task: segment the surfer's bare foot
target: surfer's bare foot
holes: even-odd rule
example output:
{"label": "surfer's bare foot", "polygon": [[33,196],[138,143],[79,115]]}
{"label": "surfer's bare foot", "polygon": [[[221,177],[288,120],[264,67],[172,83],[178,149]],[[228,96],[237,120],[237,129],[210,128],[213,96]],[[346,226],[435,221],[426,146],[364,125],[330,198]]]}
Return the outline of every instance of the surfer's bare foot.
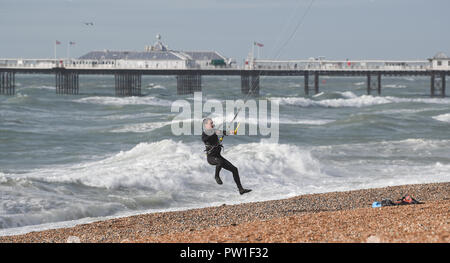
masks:
{"label": "surfer's bare foot", "polygon": [[239,189],[240,194],[243,195],[244,194],[253,191],[251,189],[247,189],[241,188],[243,189]]}

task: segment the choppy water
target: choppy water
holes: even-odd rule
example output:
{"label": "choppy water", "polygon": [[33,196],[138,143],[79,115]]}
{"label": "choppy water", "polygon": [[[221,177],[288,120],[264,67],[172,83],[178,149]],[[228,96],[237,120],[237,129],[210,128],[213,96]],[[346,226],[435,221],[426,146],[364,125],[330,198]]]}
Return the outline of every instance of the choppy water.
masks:
{"label": "choppy water", "polygon": [[[365,78],[326,78],[318,95],[305,98],[302,88],[303,79],[266,77],[261,80],[261,97],[280,102],[280,139],[278,144],[263,143],[259,136],[236,136],[225,138],[225,156],[239,168],[243,185],[254,190],[246,196],[239,196],[230,173],[222,171],[223,186],[218,186],[213,178],[214,168],[207,164],[199,136],[174,136],[171,131],[171,121],[178,114],[170,112],[172,102],[181,98],[193,103],[192,96],[176,96],[176,80],[172,77],[142,77],[144,97],[114,97],[113,77],[80,76],[80,95],[74,96],[55,95],[53,76],[37,76],[17,75],[17,96],[0,96],[0,235],[21,233],[33,230],[66,226],[107,217],[114,217],[153,211],[174,210],[197,207],[283,198],[301,194],[405,184],[450,181],[450,98],[429,98],[429,80],[425,78],[383,78],[383,96],[365,96]],[[239,77],[203,77],[203,98],[219,100],[242,98]]]}

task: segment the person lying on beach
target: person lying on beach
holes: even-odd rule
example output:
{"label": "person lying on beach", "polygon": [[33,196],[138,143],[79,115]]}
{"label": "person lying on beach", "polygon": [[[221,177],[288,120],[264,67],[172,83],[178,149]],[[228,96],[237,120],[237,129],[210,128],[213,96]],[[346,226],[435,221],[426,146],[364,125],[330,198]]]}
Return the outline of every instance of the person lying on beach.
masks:
{"label": "person lying on beach", "polygon": [[236,133],[233,131],[229,131],[228,134],[225,130],[221,131],[216,129],[215,130],[213,121],[209,118],[205,118],[203,121],[203,125],[202,140],[205,143],[207,155],[207,160],[210,165],[216,165],[215,174],[215,180],[219,185],[223,184],[219,174],[222,168],[232,172],[234,180],[236,184],[241,195],[247,193],[251,191],[251,189],[246,189],[242,187],[240,180],[238,169],[230,162],[220,155],[222,146],[223,147],[219,140],[218,135],[232,135]]}

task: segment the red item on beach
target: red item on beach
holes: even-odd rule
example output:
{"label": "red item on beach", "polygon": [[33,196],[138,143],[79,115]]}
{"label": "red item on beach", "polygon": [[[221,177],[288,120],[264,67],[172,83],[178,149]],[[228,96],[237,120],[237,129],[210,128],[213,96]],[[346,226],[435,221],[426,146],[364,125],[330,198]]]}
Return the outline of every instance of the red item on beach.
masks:
{"label": "red item on beach", "polygon": [[393,206],[402,205],[417,204],[421,204],[423,203],[416,200],[412,197],[409,195],[407,195],[396,201],[393,201],[389,199],[385,199],[381,202],[381,206]]}

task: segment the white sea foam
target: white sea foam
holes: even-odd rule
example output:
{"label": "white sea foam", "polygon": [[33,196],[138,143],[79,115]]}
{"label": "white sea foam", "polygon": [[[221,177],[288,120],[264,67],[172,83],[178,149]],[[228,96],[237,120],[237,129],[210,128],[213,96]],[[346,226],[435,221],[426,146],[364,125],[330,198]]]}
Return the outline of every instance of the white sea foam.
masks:
{"label": "white sea foam", "polygon": [[407,86],[406,85],[398,84],[387,84],[382,86],[384,87],[382,88],[389,88],[400,89],[407,88]]}
{"label": "white sea foam", "polygon": [[334,122],[334,120],[324,119],[280,119],[279,123],[282,124],[295,124],[314,125],[324,125],[329,123]]}
{"label": "white sea foam", "polygon": [[24,94],[24,93],[19,92],[15,95],[19,98],[27,98],[28,96],[28,94]]}
{"label": "white sea foam", "polygon": [[422,108],[420,109],[388,109],[384,110],[374,111],[374,113],[391,114],[411,114],[416,113],[429,111],[434,109],[430,108]]}
{"label": "white sea foam", "polygon": [[364,107],[376,105],[395,103],[418,103],[441,104],[450,104],[450,98],[403,98],[387,96],[385,97],[379,97],[368,95],[357,96],[350,92],[345,92],[341,94],[346,98],[331,99],[317,100],[312,100],[307,98],[301,97],[280,97],[270,99],[277,101],[281,105],[293,105],[303,107],[327,107],[331,108],[350,107]]}
{"label": "white sea foam", "polygon": [[324,93],[325,92],[321,92],[312,96],[314,97],[318,97],[323,95]]}
{"label": "white sea foam", "polygon": [[[112,120],[130,120],[146,118],[153,117],[158,117],[167,116],[167,114],[158,113],[146,112],[142,112],[144,113],[126,114],[117,114],[104,116],[102,117],[103,119]],[[100,118],[96,116],[95,118],[97,119]]]}
{"label": "white sea foam", "polygon": [[346,91],[344,92],[340,92],[340,95],[344,97],[345,98],[357,98],[357,95],[350,91]]}
{"label": "white sea foam", "polygon": [[161,89],[166,90],[167,88],[165,86],[152,83],[151,83],[145,88],[150,89]]}
{"label": "white sea foam", "polygon": [[433,117],[433,119],[443,122],[447,122],[450,123],[450,113],[446,113],[448,114],[444,114],[438,115]]}
{"label": "white sea foam", "polygon": [[274,98],[271,100],[277,100],[280,105],[292,105],[304,107],[329,107],[333,108],[344,107],[362,107],[381,104],[391,103],[391,101],[385,98],[381,97],[376,97],[364,95],[360,97],[355,98],[335,99],[316,100],[312,100],[307,98],[299,97],[294,97]]}
{"label": "white sea foam", "polygon": [[6,175],[5,174],[0,172],[0,183],[6,183],[7,181]]}
{"label": "white sea foam", "polygon": [[43,86],[32,87],[38,89],[52,90],[56,90],[56,87],[55,86],[51,86],[41,85]]}
{"label": "white sea foam", "polygon": [[84,103],[98,104],[105,105],[150,105],[165,106],[169,106],[173,103],[168,100],[158,98],[153,96],[137,97],[134,96],[130,97],[109,97],[93,96],[75,100],[75,102]]}
{"label": "white sea foam", "polygon": [[124,126],[124,127],[111,130],[111,132],[121,133],[125,132],[129,132],[142,133],[149,132],[163,127],[167,125],[171,125],[171,122],[147,122],[149,123],[144,123],[132,124]]}

